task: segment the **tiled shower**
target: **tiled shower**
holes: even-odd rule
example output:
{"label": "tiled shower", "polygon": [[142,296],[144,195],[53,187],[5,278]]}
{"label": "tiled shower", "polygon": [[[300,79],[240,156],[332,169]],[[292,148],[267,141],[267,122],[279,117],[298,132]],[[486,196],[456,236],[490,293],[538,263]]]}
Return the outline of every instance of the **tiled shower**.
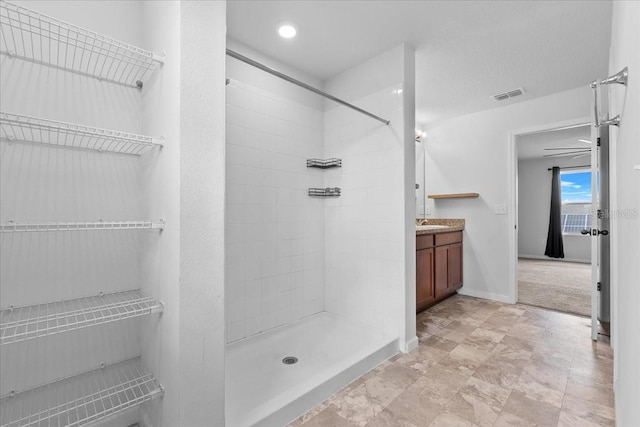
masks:
{"label": "tiled shower", "polygon": [[[227,340],[226,393],[227,421],[235,425],[281,426],[399,350],[405,338],[405,166],[405,156],[414,154],[413,137],[410,145],[405,144],[405,107],[411,101],[402,94],[406,83],[401,70],[382,82],[360,84],[362,75],[386,69],[403,69],[406,50],[402,45],[325,83],[295,70],[287,70],[299,79],[335,93],[349,95],[352,102],[391,121],[390,126],[327,100],[233,58],[227,58],[226,221],[226,324]],[[230,41],[229,47],[280,71],[287,67],[243,45]],[[340,160],[340,166],[327,168],[307,167],[307,160]],[[310,196],[310,189],[340,188],[329,197]],[[291,366],[282,363],[289,355],[299,360]]]}
{"label": "tiled shower", "polygon": [[233,342],[323,311],[325,262],[324,245],[324,200],[307,196],[309,187],[322,187],[324,182],[322,170],[306,168],[306,159],[321,157],[323,152],[323,116],[321,99],[271,76],[267,77],[234,59],[228,59],[227,72],[230,80],[227,86],[226,195],[226,274],[227,342]]}

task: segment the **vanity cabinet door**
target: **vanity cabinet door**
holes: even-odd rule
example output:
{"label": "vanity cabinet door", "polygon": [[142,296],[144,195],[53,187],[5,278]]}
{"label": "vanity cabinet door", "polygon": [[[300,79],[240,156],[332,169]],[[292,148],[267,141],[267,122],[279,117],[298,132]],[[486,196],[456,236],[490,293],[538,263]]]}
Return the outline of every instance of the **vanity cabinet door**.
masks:
{"label": "vanity cabinet door", "polygon": [[421,249],[416,251],[416,309],[419,310],[426,306],[435,299],[434,284],[433,280],[434,276],[434,248],[428,248],[426,249]]}
{"label": "vanity cabinet door", "polygon": [[434,280],[435,284],[435,297],[439,298],[449,293],[448,286],[449,281],[448,278],[448,263],[449,245],[436,247],[434,256],[435,268]]}
{"label": "vanity cabinet door", "polygon": [[462,243],[458,243],[449,245],[448,258],[448,289],[450,293],[458,289],[462,286],[463,279],[462,274],[462,260],[463,248]]}

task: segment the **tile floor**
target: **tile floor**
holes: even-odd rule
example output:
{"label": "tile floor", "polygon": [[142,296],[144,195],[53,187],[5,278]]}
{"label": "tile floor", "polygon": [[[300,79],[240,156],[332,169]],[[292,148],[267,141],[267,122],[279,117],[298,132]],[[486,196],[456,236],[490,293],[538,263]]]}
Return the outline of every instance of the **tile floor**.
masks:
{"label": "tile floor", "polygon": [[417,330],[420,341],[419,348],[411,353],[397,355],[292,423],[291,427],[392,426],[412,427],[429,426],[580,426],[614,426],[612,379],[612,351],[605,336],[596,344],[590,340],[589,319],[523,305],[512,305],[457,295],[417,315]]}

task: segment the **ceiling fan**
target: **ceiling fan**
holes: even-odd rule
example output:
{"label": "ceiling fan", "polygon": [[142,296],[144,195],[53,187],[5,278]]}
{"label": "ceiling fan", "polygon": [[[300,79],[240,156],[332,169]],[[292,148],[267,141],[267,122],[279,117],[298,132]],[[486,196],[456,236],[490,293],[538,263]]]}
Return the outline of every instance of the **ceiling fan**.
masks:
{"label": "ceiling fan", "polygon": [[543,155],[543,157],[558,157],[569,156],[577,154],[579,155],[573,158],[577,158],[582,157],[590,154],[591,148],[585,148],[568,147],[564,148],[548,148],[543,150],[548,151],[553,151],[557,150],[562,152],[555,153]]}

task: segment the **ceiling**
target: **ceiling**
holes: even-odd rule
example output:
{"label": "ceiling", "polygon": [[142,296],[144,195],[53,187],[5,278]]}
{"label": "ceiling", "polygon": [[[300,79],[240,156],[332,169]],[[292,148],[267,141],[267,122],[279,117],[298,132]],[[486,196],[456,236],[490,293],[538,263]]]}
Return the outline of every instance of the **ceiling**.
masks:
{"label": "ceiling", "polygon": [[[547,155],[559,156],[563,158],[571,159],[582,153],[569,153],[583,149],[591,148],[592,144],[586,143],[578,139],[591,140],[591,126],[587,124],[583,126],[556,130],[534,133],[517,137],[518,160],[536,159],[540,159]],[[581,158],[588,164],[591,159],[587,156]],[[583,152],[588,154],[588,151]]]}
{"label": "ceiling", "polygon": [[[607,74],[611,27],[612,1],[314,1],[228,0],[227,5],[227,36],[321,80],[326,80],[401,43],[408,43],[416,48],[416,121],[422,124],[531,99],[584,85]],[[299,27],[299,35],[287,41],[277,36],[276,27],[281,21],[292,21]],[[522,86],[526,92],[524,96],[499,102],[489,99],[491,95]]]}

